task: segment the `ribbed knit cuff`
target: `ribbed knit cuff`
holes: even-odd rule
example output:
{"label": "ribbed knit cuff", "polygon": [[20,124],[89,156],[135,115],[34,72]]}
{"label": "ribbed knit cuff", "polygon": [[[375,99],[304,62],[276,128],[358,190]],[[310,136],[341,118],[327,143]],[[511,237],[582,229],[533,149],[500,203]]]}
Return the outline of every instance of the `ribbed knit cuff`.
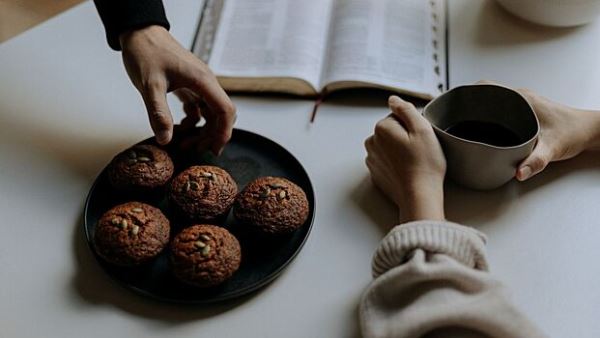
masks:
{"label": "ribbed knit cuff", "polygon": [[115,50],[121,50],[119,36],[124,32],[153,25],[159,25],[164,27],[168,30],[170,26],[166,16],[162,0],[93,0],[96,6],[102,21],[105,27],[107,40],[110,47]]}
{"label": "ribbed knit cuff", "polygon": [[450,256],[466,266],[481,270],[487,270],[487,262],[485,256],[485,248],[486,238],[484,234],[472,228],[449,222],[433,221],[417,221],[399,225],[392,229],[381,242],[373,257],[372,266],[372,275],[376,277],[405,262],[410,258],[410,254],[416,249],[421,249],[430,253],[441,253]]}

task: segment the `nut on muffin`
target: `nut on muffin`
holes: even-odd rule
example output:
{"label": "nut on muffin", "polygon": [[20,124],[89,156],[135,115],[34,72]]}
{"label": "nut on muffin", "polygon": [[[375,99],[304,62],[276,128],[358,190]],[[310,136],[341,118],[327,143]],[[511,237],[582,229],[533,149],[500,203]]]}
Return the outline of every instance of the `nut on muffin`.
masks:
{"label": "nut on muffin", "polygon": [[97,254],[110,263],[123,266],[137,265],[156,257],[169,243],[170,223],[160,210],[150,205],[139,202],[129,202],[114,207],[103,214],[96,225],[94,233],[94,244]]}
{"label": "nut on muffin", "polygon": [[230,209],[238,192],[236,183],[232,177],[224,170],[218,167],[212,166],[193,166],[185,170],[175,177],[171,183],[169,194],[169,199],[177,213],[192,221],[199,221],[203,222],[212,221],[226,214]]}
{"label": "nut on muffin", "polygon": [[174,169],[174,165],[167,152],[153,145],[136,145],[115,156],[109,165],[108,172],[109,181],[114,188],[122,191],[142,193],[152,191],[165,185],[173,175]]}
{"label": "nut on muffin", "polygon": [[208,287],[220,284],[230,278],[239,267],[241,262],[241,249],[238,241],[227,229],[212,225],[194,225],[185,229],[176,236],[171,244],[171,257],[172,271],[177,278],[187,284],[200,287]]}
{"label": "nut on muffin", "polygon": [[235,218],[244,226],[249,226],[262,233],[271,234],[284,234],[293,232],[304,224],[308,217],[309,211],[309,204],[305,192],[298,186],[285,178],[275,177],[261,177],[249,183],[239,195],[236,200],[233,211]]}

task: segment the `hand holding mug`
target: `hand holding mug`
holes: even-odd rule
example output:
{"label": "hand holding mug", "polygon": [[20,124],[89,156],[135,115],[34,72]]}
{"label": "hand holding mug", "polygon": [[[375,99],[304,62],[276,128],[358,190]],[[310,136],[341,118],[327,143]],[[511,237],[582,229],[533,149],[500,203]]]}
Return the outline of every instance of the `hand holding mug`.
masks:
{"label": "hand holding mug", "polygon": [[413,105],[395,96],[389,98],[389,103],[392,113],[377,123],[374,134],[365,141],[365,145],[367,152],[366,164],[370,171],[374,184],[399,206],[402,222],[424,219],[433,220],[444,220],[443,183],[446,170],[446,161],[440,145],[429,122],[421,115]]}
{"label": "hand holding mug", "polygon": [[551,162],[569,159],[576,156],[585,150],[600,149],[600,112],[576,109],[552,101],[525,89],[519,89],[519,91],[533,107],[539,121],[541,129],[538,141],[532,153],[520,164],[516,173],[516,178],[521,181],[526,180],[539,173]]}

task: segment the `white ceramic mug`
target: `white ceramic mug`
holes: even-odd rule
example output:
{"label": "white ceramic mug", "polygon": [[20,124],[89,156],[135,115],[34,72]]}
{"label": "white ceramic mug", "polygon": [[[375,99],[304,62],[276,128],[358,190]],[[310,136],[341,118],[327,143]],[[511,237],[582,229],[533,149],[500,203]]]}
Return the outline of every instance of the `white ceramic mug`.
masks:
{"label": "white ceramic mug", "polygon": [[515,15],[529,21],[543,25],[564,27],[580,25],[591,22],[600,15],[600,0],[495,0],[504,8]]}

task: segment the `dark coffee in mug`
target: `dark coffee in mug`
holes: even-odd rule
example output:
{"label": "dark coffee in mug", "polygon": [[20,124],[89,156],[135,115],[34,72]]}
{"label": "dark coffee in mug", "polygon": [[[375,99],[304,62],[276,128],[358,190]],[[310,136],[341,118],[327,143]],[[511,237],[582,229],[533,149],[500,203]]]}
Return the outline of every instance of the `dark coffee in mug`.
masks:
{"label": "dark coffee in mug", "polygon": [[500,147],[508,147],[520,145],[523,141],[516,132],[498,123],[472,120],[465,120],[467,121],[462,121],[445,129],[446,132],[457,137],[468,140]]}

